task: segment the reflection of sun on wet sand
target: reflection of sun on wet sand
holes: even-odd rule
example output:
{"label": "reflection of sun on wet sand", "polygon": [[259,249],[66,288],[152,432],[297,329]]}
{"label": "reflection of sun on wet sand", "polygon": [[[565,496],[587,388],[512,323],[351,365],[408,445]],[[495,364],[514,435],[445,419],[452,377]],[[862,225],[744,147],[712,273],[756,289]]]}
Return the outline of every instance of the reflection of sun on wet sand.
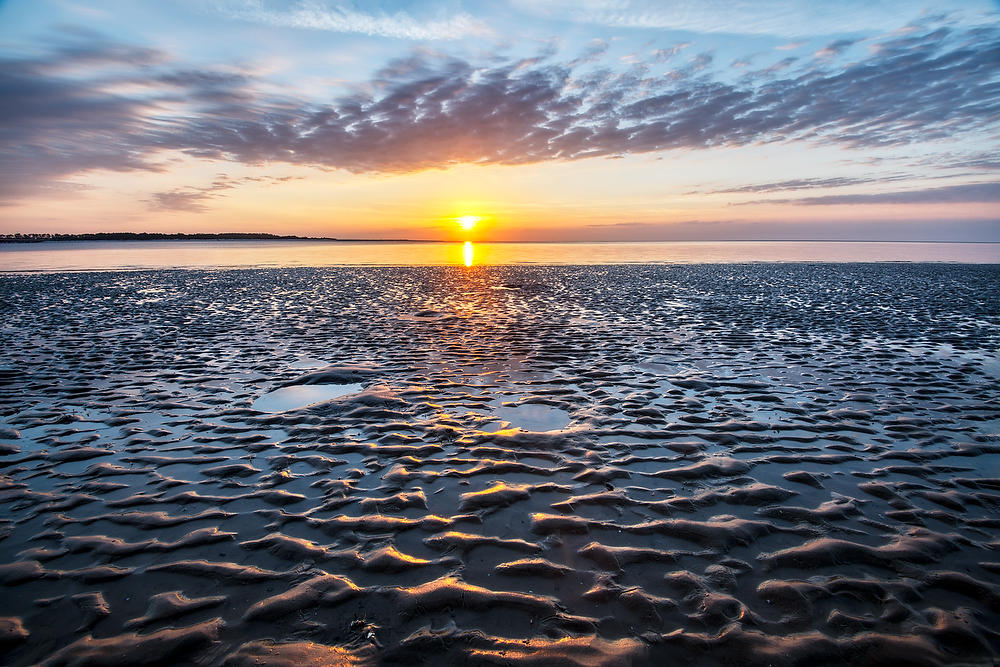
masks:
{"label": "reflection of sun on wet sand", "polygon": [[5,501],[0,527],[0,649],[4,664],[141,664],[303,664],[987,664],[996,659],[1000,600],[996,536],[1000,460],[996,352],[1000,339],[998,270],[988,266],[804,265],[365,268],[3,276],[4,364],[0,369],[0,491]]}

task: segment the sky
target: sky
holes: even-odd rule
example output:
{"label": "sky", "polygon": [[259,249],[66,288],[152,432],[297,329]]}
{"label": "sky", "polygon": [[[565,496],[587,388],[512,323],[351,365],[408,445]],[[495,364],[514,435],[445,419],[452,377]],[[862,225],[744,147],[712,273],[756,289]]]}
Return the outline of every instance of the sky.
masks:
{"label": "sky", "polygon": [[[993,0],[837,0],[521,0],[416,2],[311,0],[0,0],[0,233],[173,232],[264,232],[307,236],[497,241],[852,240],[1000,241],[1000,3]],[[470,231],[455,223],[462,215],[480,218]]]}

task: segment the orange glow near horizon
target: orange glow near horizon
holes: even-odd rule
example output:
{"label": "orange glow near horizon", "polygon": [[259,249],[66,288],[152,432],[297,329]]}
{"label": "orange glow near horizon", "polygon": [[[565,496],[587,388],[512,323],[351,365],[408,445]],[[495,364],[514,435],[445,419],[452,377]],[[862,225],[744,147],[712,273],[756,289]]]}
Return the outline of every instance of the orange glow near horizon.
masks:
{"label": "orange glow near horizon", "polygon": [[[93,171],[73,178],[77,187],[53,196],[12,202],[0,213],[0,233],[182,232],[187,233],[234,231],[292,234],[315,237],[438,240],[455,244],[456,251],[464,243],[520,242],[683,241],[687,240],[841,238],[931,239],[955,234],[935,233],[935,220],[958,219],[968,230],[969,239],[988,234],[995,217],[995,202],[816,204],[755,200],[756,194],[692,193],[739,161],[777,165],[774,179],[792,179],[805,168],[788,154],[761,147],[729,151],[724,162],[711,155],[675,157],[677,181],[665,190],[654,158],[639,156],[616,160],[610,177],[602,160],[505,166],[456,166],[446,170],[384,176],[330,172],[318,174],[299,166],[235,166],[228,172],[236,185],[213,196],[187,184],[212,183],[221,167],[169,152],[171,172],[125,172]],[[153,204],[152,194],[123,199],[117,193],[186,193],[194,197],[191,210],[174,210]],[[742,182],[733,174],[713,187],[734,189]],[[252,178],[280,179],[264,187]],[[816,191],[823,196],[836,194],[836,187]],[[329,198],[332,187],[339,193],[336,203]]]}

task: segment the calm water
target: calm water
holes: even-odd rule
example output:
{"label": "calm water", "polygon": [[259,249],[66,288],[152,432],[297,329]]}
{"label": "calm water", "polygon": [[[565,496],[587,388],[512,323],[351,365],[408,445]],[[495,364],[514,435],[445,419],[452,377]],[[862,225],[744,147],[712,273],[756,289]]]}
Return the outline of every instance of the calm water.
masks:
{"label": "calm water", "polygon": [[33,272],[182,268],[250,268],[355,265],[451,265],[678,263],[809,262],[879,262],[886,261],[981,263],[1000,263],[1000,243],[799,242],[528,243],[426,243],[281,241],[170,241],[130,242],[87,241],[0,245],[0,271]]}

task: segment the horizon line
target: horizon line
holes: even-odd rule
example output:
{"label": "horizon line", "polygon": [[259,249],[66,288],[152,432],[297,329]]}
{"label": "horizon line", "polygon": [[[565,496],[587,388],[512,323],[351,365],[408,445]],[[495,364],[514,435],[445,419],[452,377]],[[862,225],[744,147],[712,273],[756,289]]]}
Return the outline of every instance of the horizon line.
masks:
{"label": "horizon line", "polygon": [[[0,234],[0,244],[21,245],[83,241],[101,242],[172,241],[196,242],[203,241],[313,241],[337,243],[432,243],[531,244],[590,244],[661,243],[938,243],[961,244],[1000,244],[1000,239],[991,240],[905,239],[767,238],[677,239],[558,240],[462,240],[395,238],[351,238],[280,235],[264,232],[227,232],[221,233],[199,232],[192,233],[138,232],[113,232],[61,233],[32,232]],[[85,238],[99,235],[104,236],[122,235],[126,238]]]}

